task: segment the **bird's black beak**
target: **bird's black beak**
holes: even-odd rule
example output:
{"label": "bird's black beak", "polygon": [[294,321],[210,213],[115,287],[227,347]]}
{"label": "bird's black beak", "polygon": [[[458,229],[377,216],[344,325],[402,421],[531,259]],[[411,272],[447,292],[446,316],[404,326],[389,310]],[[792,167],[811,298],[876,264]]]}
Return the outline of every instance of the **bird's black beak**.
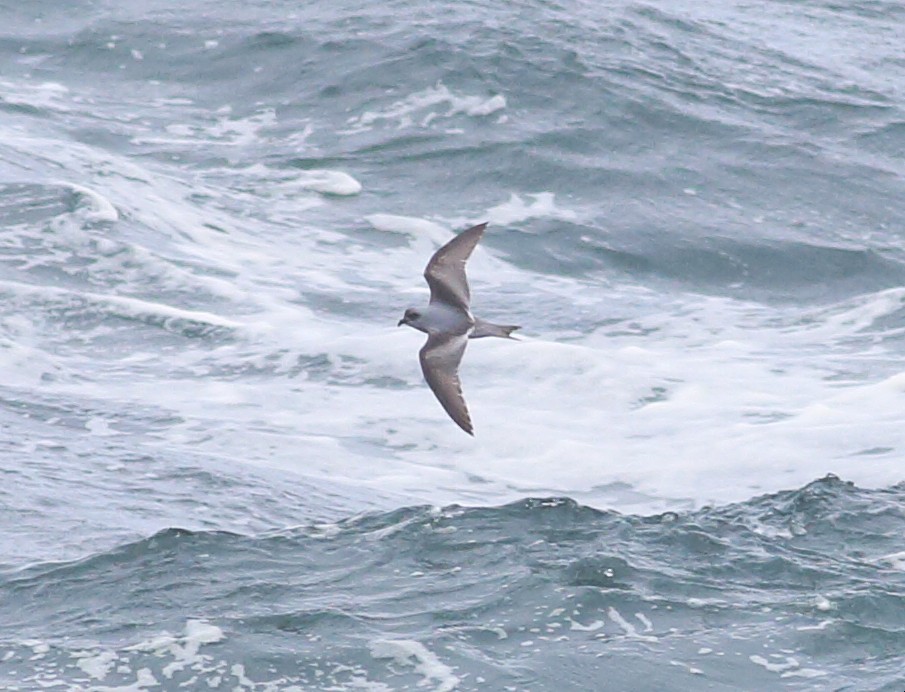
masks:
{"label": "bird's black beak", "polygon": [[407,321],[405,317],[404,317],[398,322],[397,327],[407,323]]}

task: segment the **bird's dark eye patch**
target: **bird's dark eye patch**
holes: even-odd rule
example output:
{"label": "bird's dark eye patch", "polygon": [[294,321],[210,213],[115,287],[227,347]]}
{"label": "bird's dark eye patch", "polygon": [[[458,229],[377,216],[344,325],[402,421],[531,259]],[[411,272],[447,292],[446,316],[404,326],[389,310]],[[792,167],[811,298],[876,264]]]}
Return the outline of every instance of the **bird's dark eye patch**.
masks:
{"label": "bird's dark eye patch", "polygon": [[420,313],[418,311],[414,310],[409,310],[407,313],[407,317],[411,318],[412,319],[416,319],[420,317]]}

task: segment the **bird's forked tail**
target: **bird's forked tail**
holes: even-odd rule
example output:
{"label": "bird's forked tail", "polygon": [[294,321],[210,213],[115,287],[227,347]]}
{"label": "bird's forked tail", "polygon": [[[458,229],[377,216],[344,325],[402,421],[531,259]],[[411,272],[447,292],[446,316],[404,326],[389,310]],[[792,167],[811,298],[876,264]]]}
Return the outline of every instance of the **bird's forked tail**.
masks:
{"label": "bird's forked tail", "polygon": [[512,338],[511,333],[516,330],[520,329],[520,326],[510,325],[498,325],[482,320],[479,318],[475,318],[475,324],[474,329],[470,335],[470,338],[479,338],[492,336],[503,338]]}

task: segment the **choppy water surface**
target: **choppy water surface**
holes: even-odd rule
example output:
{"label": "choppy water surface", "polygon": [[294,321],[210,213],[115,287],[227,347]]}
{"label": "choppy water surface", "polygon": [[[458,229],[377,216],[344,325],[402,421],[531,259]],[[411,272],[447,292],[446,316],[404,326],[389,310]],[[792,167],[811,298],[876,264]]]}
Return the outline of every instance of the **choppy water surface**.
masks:
{"label": "choppy water surface", "polygon": [[[905,73],[902,8],[894,3],[548,3],[488,4],[218,2],[185,5],[159,0],[149,3],[18,3],[0,7],[0,631],[0,686],[10,689],[814,689],[899,690],[905,681],[905,473]],[[420,378],[418,333],[394,327],[404,308],[427,298],[420,271],[433,250],[471,222],[487,220],[489,231],[469,265],[476,313],[523,326],[523,341],[471,344],[461,374],[477,432],[472,441],[448,420]]]}

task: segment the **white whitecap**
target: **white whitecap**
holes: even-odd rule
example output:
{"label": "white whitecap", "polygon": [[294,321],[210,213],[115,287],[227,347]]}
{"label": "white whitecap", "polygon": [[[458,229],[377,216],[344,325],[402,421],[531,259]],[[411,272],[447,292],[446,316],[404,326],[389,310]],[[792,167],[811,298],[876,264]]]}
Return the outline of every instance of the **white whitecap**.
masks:
{"label": "white whitecap", "polygon": [[373,657],[379,659],[393,659],[398,665],[407,666],[412,666],[415,672],[423,676],[422,686],[426,686],[432,681],[437,684],[432,688],[437,692],[449,692],[458,686],[459,680],[453,673],[452,668],[440,661],[438,657],[419,642],[411,640],[376,640],[370,644],[370,651]]}
{"label": "white whitecap", "polygon": [[640,634],[635,626],[623,617],[614,607],[610,606],[607,610],[607,614],[613,622],[621,628],[627,637],[641,640],[654,642],[658,641],[657,636]]}
{"label": "white whitecap", "polygon": [[905,571],[905,551],[903,551],[881,556],[875,560],[876,563],[896,569]]}
{"label": "white whitecap", "polygon": [[415,238],[426,237],[437,243],[445,243],[453,237],[453,233],[439,224],[425,219],[414,217],[381,213],[376,213],[365,216],[365,220],[376,230],[402,234]]}
{"label": "white whitecap", "polygon": [[443,84],[439,82],[434,86],[415,92],[380,109],[367,111],[348,120],[350,129],[344,132],[348,134],[370,129],[379,124],[394,126],[398,129],[405,129],[416,125],[425,128],[437,121],[461,114],[473,117],[482,117],[496,113],[506,108],[507,103],[504,95],[496,94],[492,96],[464,95],[456,94]]}
{"label": "white whitecap", "polygon": [[69,107],[66,101],[70,92],[69,88],[60,83],[52,82],[44,82],[37,84],[30,82],[17,82],[0,80],[0,91],[3,95],[3,99],[5,103],[42,109],[51,109],[61,112],[67,112]]}
{"label": "white whitecap", "polygon": [[518,195],[513,193],[508,201],[487,210],[487,217],[492,223],[501,224],[509,224],[518,223],[529,219],[547,217],[568,220],[573,220],[577,218],[576,213],[570,210],[560,208],[556,205],[554,192],[542,192],[525,195],[534,200],[528,203]]}
{"label": "white whitecap", "polygon": [[104,222],[111,223],[116,222],[119,218],[119,213],[113,204],[106,198],[97,192],[79,184],[68,182],[62,182],[61,185],[70,189],[77,195],[82,203],[78,207],[86,219],[95,222]]}
{"label": "white whitecap", "polygon": [[477,99],[477,103],[473,101],[467,104],[465,111],[470,115],[477,116],[484,116],[489,115],[506,108],[507,102],[503,95],[498,94],[488,99],[484,100]]}
{"label": "white whitecap", "polygon": [[360,193],[362,189],[361,183],[347,173],[339,171],[321,170],[310,170],[299,173],[298,182],[303,188],[323,194],[341,196],[351,196]]}
{"label": "white whitecap", "polygon": [[166,327],[172,321],[182,321],[229,329],[240,327],[240,323],[206,311],[191,310],[132,297],[103,294],[81,291],[77,292],[57,287],[32,285],[10,281],[0,281],[0,291],[21,296],[37,296],[45,300],[67,301],[93,304],[113,309],[120,316],[140,320],[159,321]]}
{"label": "white whitecap", "polygon": [[115,663],[117,659],[117,654],[112,651],[93,652],[87,651],[85,652],[78,652],[74,655],[77,659],[77,666],[87,674],[96,680],[104,680]]}
{"label": "white whitecap", "polygon": [[161,671],[166,678],[171,678],[176,673],[188,667],[194,667],[204,662],[199,652],[202,646],[222,641],[225,637],[221,628],[199,620],[187,620],[182,636],[176,636],[166,633],[129,647],[124,650],[149,651],[158,656],[168,656],[172,658],[171,662],[164,666]]}

